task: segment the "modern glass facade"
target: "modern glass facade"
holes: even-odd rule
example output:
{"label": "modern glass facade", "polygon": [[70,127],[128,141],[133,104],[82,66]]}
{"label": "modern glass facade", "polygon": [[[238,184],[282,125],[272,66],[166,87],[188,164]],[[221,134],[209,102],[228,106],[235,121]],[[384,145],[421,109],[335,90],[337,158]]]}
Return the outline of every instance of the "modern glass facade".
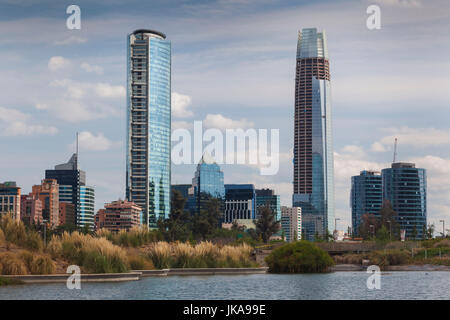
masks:
{"label": "modern glass facade", "polygon": [[79,201],[79,213],[76,218],[77,222],[77,226],[83,227],[88,226],[92,231],[94,228],[95,202],[95,193],[94,188],[87,186],[80,186]]}
{"label": "modern glass facade", "polygon": [[397,222],[402,229],[406,230],[406,238],[411,239],[423,239],[424,235],[424,230],[427,224],[427,205],[426,190],[427,186],[426,179],[426,169],[416,168],[414,163],[393,163],[391,168],[382,169],[383,199],[391,202],[393,209],[397,214]]}
{"label": "modern glass facade", "polygon": [[[67,163],[56,165],[54,169],[45,171],[45,179],[55,179],[59,185],[59,201],[62,202],[72,203],[75,208],[75,219],[78,226],[83,226],[85,220],[83,217],[86,211],[82,208],[81,197],[81,188],[86,186],[86,175],[85,171],[79,169],[78,164],[78,153],[74,153]],[[93,190],[93,187],[87,187],[89,188]],[[79,222],[83,224],[78,224]]]}
{"label": "modern glass facade", "polygon": [[231,223],[235,220],[244,219],[256,219],[256,194],[254,185],[250,184],[225,184],[225,206],[224,223]]}
{"label": "modern glass facade", "polygon": [[352,229],[354,235],[359,235],[359,231],[362,215],[366,213],[378,215],[383,203],[382,186],[382,177],[380,172],[372,171],[361,171],[359,176],[353,176],[351,179],[351,187],[350,202],[352,213]]}
{"label": "modern glass facade", "polygon": [[126,172],[126,198],[140,206],[143,210],[144,223],[152,228],[156,228],[158,218],[168,218],[170,210],[170,178],[171,152],[170,148],[171,120],[171,43],[167,40],[165,35],[157,31],[140,29],[128,35],[127,52],[127,141]]}
{"label": "modern glass facade", "polygon": [[[307,235],[312,235],[319,233],[322,237],[327,230],[332,233],[334,217],[334,187],[332,125],[330,81],[330,75],[327,45],[325,32],[319,32],[314,28],[300,30],[298,36],[296,65],[295,98],[294,149],[293,207],[302,207],[302,217],[315,216],[307,220],[312,222],[305,225]],[[315,225],[320,222],[324,225]],[[311,236],[307,240],[313,240]]]}
{"label": "modern glass facade", "polygon": [[256,192],[256,214],[255,219],[259,219],[260,214],[259,213],[260,208],[265,207],[267,204],[271,210],[275,213],[276,220],[279,221],[281,220],[281,213],[280,196],[275,194],[274,190],[270,189],[257,189]]}

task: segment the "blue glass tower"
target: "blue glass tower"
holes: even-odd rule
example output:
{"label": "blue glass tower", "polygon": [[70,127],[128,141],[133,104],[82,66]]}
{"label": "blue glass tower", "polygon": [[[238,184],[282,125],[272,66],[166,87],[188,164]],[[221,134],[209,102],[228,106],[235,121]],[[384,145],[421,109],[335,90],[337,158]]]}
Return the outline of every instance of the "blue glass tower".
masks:
{"label": "blue glass tower", "polygon": [[145,224],[152,228],[156,227],[158,218],[167,218],[170,211],[170,178],[171,152],[170,148],[171,120],[171,44],[163,33],[151,30],[139,29],[128,35],[127,54],[127,137],[126,178],[126,198],[138,204],[143,210],[143,219]]}
{"label": "blue glass tower", "polygon": [[411,163],[393,163],[391,168],[382,169],[383,200],[388,200],[391,202],[393,209],[397,214],[397,222],[401,229],[406,230],[406,238],[411,239],[424,239],[424,230],[427,224],[426,182],[426,170],[421,168],[415,168],[415,164]]}
{"label": "blue glass tower", "polygon": [[295,96],[294,149],[293,207],[300,207],[305,221],[312,221],[304,224],[305,238],[312,241],[317,233],[323,237],[327,230],[332,233],[334,218],[334,188],[332,124],[329,63],[326,36],[324,32],[319,32],[314,28],[301,30],[298,35],[296,67]]}
{"label": "blue glass tower", "polygon": [[354,235],[359,235],[359,231],[362,215],[366,213],[378,215],[383,203],[382,188],[382,177],[380,172],[372,171],[361,171],[359,176],[353,176],[351,179],[351,190],[350,201],[352,212],[352,227]]}
{"label": "blue glass tower", "polygon": [[[191,196],[188,200],[188,204],[195,213],[199,213],[203,205],[203,201],[208,198],[211,197],[219,199],[223,201],[225,198],[224,175],[219,166],[209,154],[204,154],[201,159],[197,167],[194,178],[192,180],[192,186],[189,192]],[[191,201],[194,199],[195,202]]]}

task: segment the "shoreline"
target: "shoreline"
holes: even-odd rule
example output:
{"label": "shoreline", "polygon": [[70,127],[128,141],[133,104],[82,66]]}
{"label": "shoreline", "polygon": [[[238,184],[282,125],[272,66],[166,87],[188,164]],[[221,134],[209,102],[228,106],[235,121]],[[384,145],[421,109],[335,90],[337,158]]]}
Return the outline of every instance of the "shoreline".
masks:
{"label": "shoreline", "polygon": [[[81,274],[81,283],[106,282],[114,282],[137,281],[147,277],[187,276],[201,276],[224,275],[239,275],[264,274],[268,273],[268,267],[262,267],[258,268],[183,268],[173,269],[151,270],[133,270],[127,273],[84,274]],[[27,284],[66,283],[71,274],[51,274],[49,275],[0,275],[0,278],[9,279],[15,279]],[[450,271],[450,266],[424,264],[426,265],[409,265],[389,266],[382,271],[400,272],[411,271],[433,272],[434,271]],[[367,266],[352,264],[337,264],[329,270],[332,272],[366,272]]]}

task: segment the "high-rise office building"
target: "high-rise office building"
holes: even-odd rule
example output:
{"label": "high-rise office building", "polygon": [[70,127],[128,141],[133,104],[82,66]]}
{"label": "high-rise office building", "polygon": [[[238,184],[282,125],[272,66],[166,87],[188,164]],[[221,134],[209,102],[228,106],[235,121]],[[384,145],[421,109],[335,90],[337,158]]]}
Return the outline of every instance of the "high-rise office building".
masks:
{"label": "high-rise office building", "polygon": [[150,227],[157,228],[157,219],[169,217],[170,205],[171,127],[171,44],[163,33],[151,30],[139,29],[128,35],[127,52],[127,132],[126,177],[126,199],[135,203],[143,209],[144,223]]}
{"label": "high-rise office building", "polygon": [[6,181],[8,182],[0,183],[0,218],[4,214],[9,214],[13,216],[11,217],[17,221],[21,220],[20,219],[21,207],[21,188],[16,186],[16,182],[10,181]]}
{"label": "high-rise office building", "polygon": [[[79,169],[78,162],[78,151],[72,155],[72,156],[67,163],[56,165],[54,169],[45,171],[45,175],[46,179],[55,179],[59,186],[59,202],[72,203],[75,208],[75,214],[74,223],[81,228],[88,224],[90,229],[93,229],[94,225],[93,217],[95,213],[94,208],[95,199],[94,196],[94,188],[86,185],[86,175],[85,171]],[[73,220],[69,217],[67,221],[69,223]]]}
{"label": "high-rise office building", "polygon": [[406,230],[406,238],[411,239],[423,239],[424,235],[424,230],[427,224],[427,205],[426,190],[427,186],[426,177],[426,170],[421,168],[416,168],[414,163],[403,163],[399,162],[391,164],[391,168],[382,169],[383,200],[390,200],[393,209],[397,214],[396,221],[399,225],[401,230]]}
{"label": "high-rise office building", "polygon": [[281,206],[281,227],[283,231],[285,236],[285,240],[288,242],[296,241],[297,240],[301,240],[302,236],[302,230],[301,207],[291,207]]}
{"label": "high-rise office building", "polygon": [[253,184],[225,184],[225,202],[224,223],[231,223],[236,220],[254,220],[256,217],[256,195],[255,188]]}
{"label": "high-rise office building", "polygon": [[205,202],[212,197],[212,198],[216,198],[222,201],[222,206],[221,210],[223,210],[223,202],[225,198],[224,175],[219,166],[211,156],[205,153],[198,164],[194,177],[192,180],[192,185],[189,191],[188,205],[191,212],[197,214],[204,208]]}
{"label": "high-rise office building", "polygon": [[352,213],[352,229],[354,235],[359,235],[359,231],[362,215],[366,213],[378,215],[383,202],[382,187],[382,177],[380,173],[381,172],[364,170],[360,172],[360,175],[351,177],[351,185],[350,202]]}
{"label": "high-rise office building", "polygon": [[255,219],[259,219],[260,213],[261,208],[267,206],[274,212],[276,221],[281,221],[281,213],[280,196],[275,194],[275,191],[271,189],[258,189],[255,191],[256,197],[256,214]]}
{"label": "high-rise office building", "polygon": [[[298,37],[296,61],[295,100],[293,187],[293,207],[302,207],[302,217],[315,216],[307,219],[311,222],[304,227],[312,230],[307,230],[307,234],[312,235],[319,233],[332,232],[334,216],[334,196],[332,123],[329,62],[326,37],[325,32],[317,32],[316,28],[304,29],[298,33]],[[316,225],[320,222],[324,225]],[[313,240],[310,236],[309,240]]]}

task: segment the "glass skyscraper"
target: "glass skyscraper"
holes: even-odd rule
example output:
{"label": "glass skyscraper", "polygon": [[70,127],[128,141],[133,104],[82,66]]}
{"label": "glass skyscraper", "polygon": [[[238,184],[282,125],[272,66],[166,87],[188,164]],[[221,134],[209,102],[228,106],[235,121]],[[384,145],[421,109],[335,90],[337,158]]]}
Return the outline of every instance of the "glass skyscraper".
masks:
{"label": "glass skyscraper", "polygon": [[298,35],[296,66],[295,93],[295,109],[294,138],[293,207],[300,207],[305,221],[313,222],[304,225],[305,233],[308,240],[313,240],[315,234],[323,236],[327,229],[331,234],[334,226],[334,195],[332,123],[329,62],[326,37],[325,32],[317,32],[316,27],[300,31]]}
{"label": "glass skyscraper", "polygon": [[75,221],[78,226],[83,227],[87,224],[92,230],[94,226],[94,210],[95,196],[93,187],[86,186],[86,175],[85,171],[79,169],[78,164],[78,152],[74,153],[67,163],[56,165],[54,169],[45,171],[45,179],[55,179],[59,185],[59,202],[68,203],[72,203],[75,208]]}
{"label": "glass skyscraper", "polygon": [[383,200],[390,200],[393,209],[397,214],[397,222],[401,229],[406,230],[406,237],[409,239],[423,239],[424,235],[424,230],[427,224],[426,182],[426,170],[421,168],[415,168],[415,164],[411,163],[393,163],[391,168],[382,169],[383,196]]}
{"label": "glass skyscraper", "polygon": [[171,44],[163,33],[151,30],[139,29],[128,35],[127,54],[127,141],[126,172],[126,198],[140,206],[143,211],[144,223],[150,227],[155,228],[159,218],[167,218],[170,211],[170,189],[171,143],[170,139],[171,129]]}
{"label": "glass skyscraper", "polygon": [[223,202],[225,198],[224,175],[219,166],[209,154],[204,154],[199,162],[193,179],[192,180],[192,185],[189,191],[188,207],[190,207],[190,211],[194,213],[200,213],[200,211],[203,207],[205,201],[211,197],[219,199]]}
{"label": "glass skyscraper", "polygon": [[378,215],[383,203],[382,186],[382,177],[380,172],[364,170],[360,172],[360,175],[351,177],[351,188],[350,201],[352,213],[352,224],[353,234],[358,235],[361,222],[362,215],[366,213]]}
{"label": "glass skyscraper", "polygon": [[275,215],[276,222],[281,220],[281,211],[280,196],[275,194],[275,191],[271,189],[257,189],[255,193],[256,195],[256,214],[255,219],[260,219],[260,211],[263,207],[268,206],[272,210]]}

